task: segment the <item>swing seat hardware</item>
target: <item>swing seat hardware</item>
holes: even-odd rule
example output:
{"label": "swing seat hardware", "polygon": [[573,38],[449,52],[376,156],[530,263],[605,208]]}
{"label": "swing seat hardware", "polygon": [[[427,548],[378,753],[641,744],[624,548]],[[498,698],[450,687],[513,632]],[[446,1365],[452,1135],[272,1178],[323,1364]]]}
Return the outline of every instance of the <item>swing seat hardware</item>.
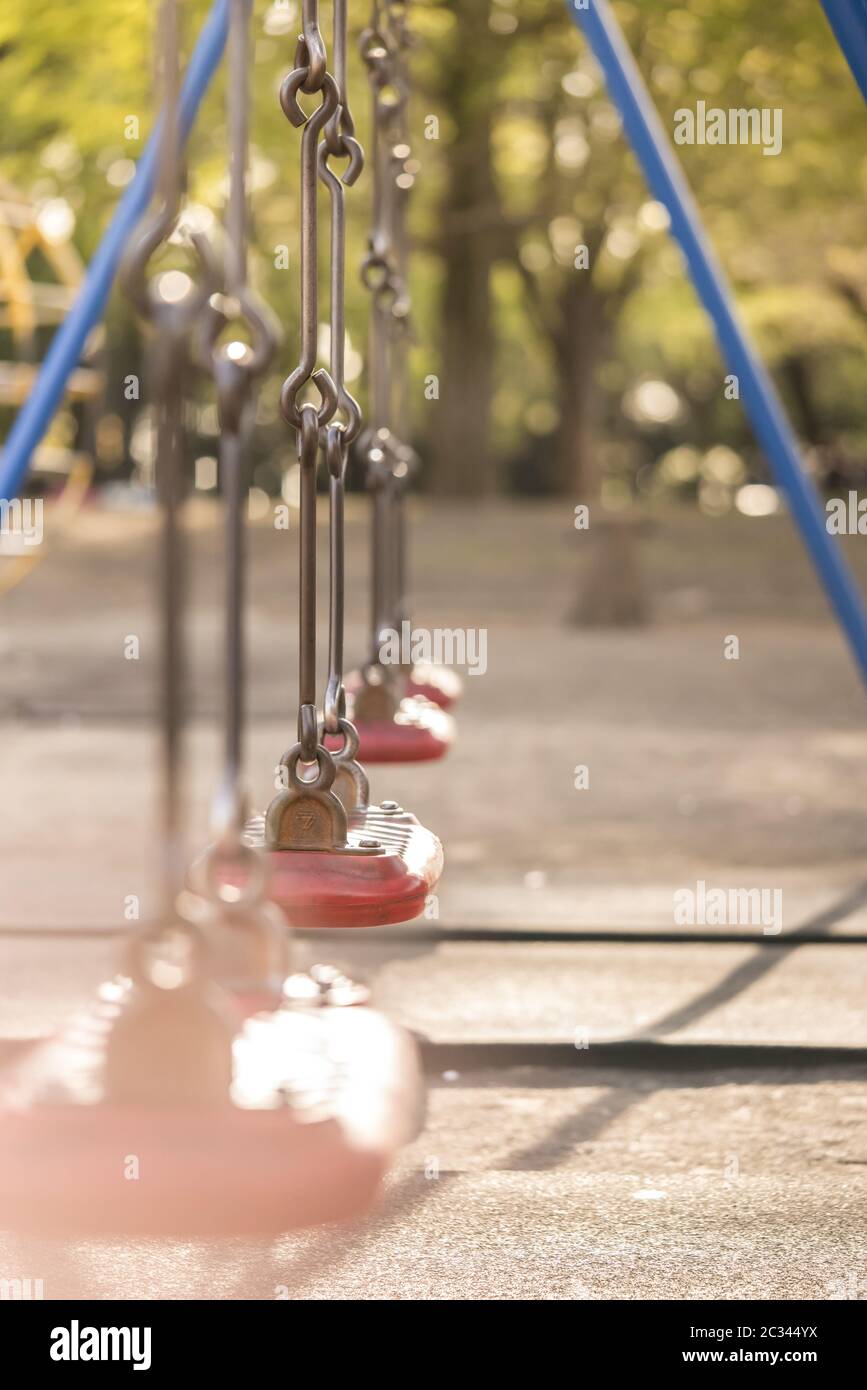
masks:
{"label": "swing seat hardware", "polygon": [[386,810],[395,803],[387,803],[382,807],[360,807],[350,813],[346,850],[338,854],[301,850],[266,850],[264,816],[253,817],[247,824],[245,842],[252,847],[264,850],[269,870],[269,896],[285,913],[290,926],[302,929],[359,928],[406,923],[421,915],[442,871],[443,854],[441,841],[409,812]]}
{"label": "swing seat hardware", "polygon": [[[359,736],[359,754],[365,764],[415,762],[437,760],[445,755],[454,739],[455,727],[453,717],[427,699],[419,696],[400,699],[391,718],[369,719],[361,718],[356,709],[353,700],[349,698],[350,714]],[[326,747],[331,748],[331,740],[326,736]]]}
{"label": "swing seat hardware", "polygon": [[[342,736],[343,747],[334,746],[330,750],[335,767],[333,790],[347,814],[359,807],[367,807],[369,803],[369,783],[363,768],[357,760],[359,740],[356,728],[343,715],[336,718],[337,727],[332,736],[332,742],[336,745]],[[323,735],[327,724],[322,729]]]}
{"label": "swing seat hardware", "polygon": [[[340,1006],[339,971],[326,990],[317,985],[317,1008],[293,1004],[248,1019],[230,1042],[230,1081],[220,1094],[171,1103],[171,1056],[161,1057],[166,1099],[112,1099],[105,1085],[109,1045],[120,1016],[132,1004],[123,985],[105,986],[97,1005],[62,1035],[25,1051],[0,1076],[0,1225],[29,1234],[87,1236],[264,1236],[356,1217],[368,1209],[398,1148],[417,1133],[422,1118],[423,1092],[414,1044],[405,1032],[365,1005]],[[135,1155],[143,1181],[132,1181],[123,1155]]]}
{"label": "swing seat hardware", "polygon": [[312,790],[303,792],[286,790],[279,792],[269,806],[266,815],[265,839],[269,849],[302,849],[337,852],[344,847],[346,835],[346,814],[342,805],[333,791]]}
{"label": "swing seat hardware", "polygon": [[320,746],[315,745],[315,774],[308,777],[298,771],[304,746],[299,742],[281,758],[280,767],[285,769],[287,785],[274,797],[265,814],[265,845],[270,850],[305,850],[337,853],[345,851],[347,835],[346,811],[332,789],[336,773],[335,759]]}
{"label": "swing seat hardware", "polygon": [[358,807],[367,807],[369,800],[369,782],[363,769],[359,763],[352,758],[342,759],[335,754],[336,771],[334,786],[334,792],[348,815]]}

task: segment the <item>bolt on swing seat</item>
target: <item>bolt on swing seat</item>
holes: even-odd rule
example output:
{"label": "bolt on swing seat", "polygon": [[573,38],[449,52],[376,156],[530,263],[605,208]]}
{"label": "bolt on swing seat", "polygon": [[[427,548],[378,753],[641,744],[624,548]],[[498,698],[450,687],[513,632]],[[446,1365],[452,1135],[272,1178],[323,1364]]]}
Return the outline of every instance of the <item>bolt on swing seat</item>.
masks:
{"label": "bolt on swing seat", "polygon": [[199,969],[199,934],[185,922],[164,933],[161,958],[142,940],[134,978],[103,985],[94,1006],[59,1036],[32,1049],[0,1076],[0,1226],[23,1233],[45,1235],[262,1236],[356,1217],[369,1207],[397,1148],[417,1133],[421,1121],[420,1080],[415,1050],[408,1036],[375,1011],[354,1002],[352,991],[309,976],[289,978],[284,1006],[237,1025],[229,999]]}

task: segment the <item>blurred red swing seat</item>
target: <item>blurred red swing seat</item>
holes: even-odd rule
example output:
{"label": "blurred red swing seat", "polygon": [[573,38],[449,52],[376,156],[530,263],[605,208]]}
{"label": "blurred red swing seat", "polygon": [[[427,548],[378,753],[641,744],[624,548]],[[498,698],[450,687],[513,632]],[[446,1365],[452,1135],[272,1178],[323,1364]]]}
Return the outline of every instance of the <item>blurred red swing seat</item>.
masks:
{"label": "blurred red swing seat", "polygon": [[[463,693],[463,681],[457,673],[449,667],[431,663],[416,663],[409,668],[406,676],[405,693],[408,697],[420,697],[436,705],[442,710],[449,711],[460,699]],[[348,695],[352,695],[363,685],[363,674],[356,670],[347,675],[346,690]]]}
{"label": "blurred red swing seat", "polygon": [[456,672],[447,667],[429,664],[416,664],[411,668],[407,681],[406,690],[407,696],[421,696],[446,711],[450,710],[460,699],[463,692],[463,682]]}
{"label": "blurred red swing seat", "polygon": [[[376,764],[433,761],[445,757],[454,740],[455,725],[452,717],[431,701],[421,696],[407,697],[399,701],[390,717],[377,718],[355,717],[355,706],[351,694],[347,699],[348,715],[357,731],[359,740],[359,758],[365,763]],[[340,738],[326,735],[325,746],[332,752],[340,747]]]}
{"label": "blurred red swing seat", "polygon": [[0,1073],[0,1227],[26,1234],[104,1237],[119,1235],[193,1237],[264,1236],[357,1217],[369,1208],[397,1149],[418,1130],[421,1118],[420,1080],[414,1047],[407,1034],[365,1006],[282,1009],[250,1018],[238,1033],[233,1048],[234,1079],[224,1103],[122,1103],[105,1099],[105,1067],[110,1031],[124,1004],[111,985],[95,1008],[57,1039],[37,1045]]}

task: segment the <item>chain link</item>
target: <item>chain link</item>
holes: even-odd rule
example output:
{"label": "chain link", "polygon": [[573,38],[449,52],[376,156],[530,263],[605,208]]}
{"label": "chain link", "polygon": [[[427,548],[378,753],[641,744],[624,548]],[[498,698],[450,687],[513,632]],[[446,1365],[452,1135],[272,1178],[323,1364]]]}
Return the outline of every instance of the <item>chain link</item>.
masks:
{"label": "chain link", "polygon": [[[301,342],[299,362],[284,383],[281,394],[281,408],[288,423],[301,431],[301,416],[298,401],[301,392],[311,380],[319,392],[318,424],[325,426],[338,408],[337,390],[329,372],[316,366],[318,329],[318,228],[317,205],[318,144],[323,130],[340,109],[339,92],[334,77],[328,72],[325,46],[319,27],[317,0],[303,0],[303,32],[296,49],[295,67],[284,80],[280,89],[280,104],[285,116],[295,128],[302,128],[300,217],[301,223],[300,256],[300,300]],[[299,103],[298,92],[321,95],[320,103],[308,118]]]}
{"label": "chain link", "polygon": [[[284,115],[295,128],[302,128],[300,203],[300,354],[298,364],[285,381],[281,392],[281,407],[285,420],[296,429],[300,474],[299,525],[299,685],[298,744],[283,761],[291,785],[299,792],[304,784],[297,762],[318,763],[318,776],[327,775],[330,756],[319,743],[315,680],[316,648],[316,477],[321,432],[339,406],[338,390],[329,372],[316,365],[318,349],[318,268],[319,254],[317,204],[318,153],[320,138],[327,124],[340,115],[339,86],[327,68],[327,52],[319,25],[319,0],[302,0],[302,32],[295,49],[295,66],[281,84],[279,99]],[[318,105],[308,117],[297,99],[301,91],[321,97]],[[320,407],[298,398],[310,381],[318,388]]]}
{"label": "chain link", "polygon": [[398,625],[405,605],[406,560],[404,492],[419,462],[405,439],[408,426],[406,343],[410,332],[410,304],[407,274],[409,247],[406,219],[407,194],[413,178],[408,139],[409,73],[407,55],[412,43],[406,4],[375,0],[370,25],[360,36],[360,51],[368,71],[372,100],[373,128],[373,191],[372,226],[360,277],[372,296],[368,373],[371,421],[364,442],[368,489],[373,493],[372,556],[372,663],[376,664],[385,629]]}
{"label": "chain link", "polygon": [[[360,407],[345,385],[345,245],[346,239],[345,188],[355,183],[363,167],[363,150],[354,135],[354,123],[349,107],[347,87],[347,0],[334,0],[334,67],[339,96],[339,109],[327,127],[319,152],[319,175],[329,192],[331,217],[330,368],[345,422],[332,421],[325,431],[325,458],[329,477],[330,547],[329,672],[323,706],[324,727],[329,734],[336,735],[345,719],[345,696],[343,680],[345,561],[344,524],[345,480],[349,446],[358,434],[362,424]],[[349,160],[344,175],[338,179],[330,162],[343,158]]]}
{"label": "chain link", "polygon": [[[285,115],[295,127],[303,126],[301,157],[301,348],[299,363],[284,384],[281,396],[283,415],[298,431],[300,474],[300,645],[298,746],[283,764],[296,793],[311,785],[298,770],[299,762],[318,765],[317,780],[334,764],[320,737],[316,707],[316,475],[320,448],[324,448],[329,476],[330,512],[330,574],[329,671],[324,700],[324,730],[336,734],[345,715],[343,676],[344,595],[344,493],[348,447],[361,429],[361,411],[345,384],[345,189],[355,183],[363,168],[363,151],[357,139],[347,93],[347,0],[333,0],[334,71],[329,73],[325,46],[319,26],[318,4],[306,0],[302,14],[303,32],[296,49],[295,68],[283,82],[279,98]],[[318,325],[317,276],[319,256],[316,192],[316,178],[328,189],[330,209],[330,369],[317,367]],[[308,118],[297,98],[301,92],[321,94],[320,104]],[[320,408],[299,397],[310,381],[318,388]],[[332,165],[347,161],[339,177]]]}

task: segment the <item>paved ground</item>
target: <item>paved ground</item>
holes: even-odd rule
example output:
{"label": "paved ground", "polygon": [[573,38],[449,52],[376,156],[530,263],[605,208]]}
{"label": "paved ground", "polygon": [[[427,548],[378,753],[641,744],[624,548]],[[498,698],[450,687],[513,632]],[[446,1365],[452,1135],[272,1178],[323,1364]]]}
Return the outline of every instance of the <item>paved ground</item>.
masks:
{"label": "paved ground", "polygon": [[590,1069],[576,1085],[535,1070],[434,1086],[426,1135],[401,1161],[376,1218],[356,1228],[259,1243],[140,1243],[22,1247],[10,1239],[0,1242],[1,1273],[44,1278],[47,1297],[268,1298],[285,1285],[293,1298],[451,1299],[547,1298],[837,1298],[867,1291],[863,1240],[866,1095],[862,1084],[830,1077],[800,1081],[787,1072],[769,1073],[759,1081],[728,1075],[691,1081],[680,1076],[639,1077]]}
{"label": "paved ground", "polygon": [[[864,808],[866,739],[862,689],[784,519],[709,522],[687,515],[661,517],[643,552],[654,623],[629,632],[577,631],[563,624],[589,563],[567,506],[494,507],[465,513],[418,504],[417,623],[488,629],[488,674],[468,680],[457,746],[445,764],[373,772],[374,792],[408,804],[443,836],[448,861],[435,919],[391,932],[299,943],[301,957],[324,952],[369,978],[382,1006],[437,1044],[464,1047],[467,1067],[433,1068],[429,1126],[395,1172],[380,1213],[364,1227],[261,1245],[22,1248],[0,1239],[0,1275],[45,1277],[48,1295],[266,1297],[285,1284],[292,1297],[437,1298],[830,1297],[866,1295],[867,1067],[792,1052],[732,1069],[725,1049],[739,1044],[865,1048],[865,945],[820,939],[867,934]],[[4,737],[1,917],[0,956],[0,1035],[37,1034],[70,1012],[111,964],[125,896],[149,897],[155,745],[147,723],[154,677],[147,517],[108,516],[93,508],[53,542],[42,566],[4,600],[0,708]],[[249,772],[258,801],[267,797],[272,763],[292,737],[294,538],[260,525],[253,534]],[[211,509],[196,509],[192,843],[202,843],[218,748],[218,534]],[[780,933],[756,945],[750,924],[677,926],[673,894],[698,884],[781,892]],[[574,1067],[511,1067],[478,1066],[468,1043],[575,1043]],[[621,1041],[716,1044],[713,1065],[654,1062],[652,1050],[614,1067],[605,1046]],[[352,648],[362,650],[363,594],[350,595]],[[364,531],[358,515],[349,520],[352,558],[363,563]],[[637,939],[572,941],[576,928]],[[123,660],[128,634],[141,638],[141,661]],[[867,555],[854,540],[850,555],[867,585]],[[669,937],[695,932],[726,939],[673,944]],[[725,661],[722,643],[738,635],[741,659]],[[588,765],[590,789],[574,789],[575,765]],[[82,941],[81,926],[106,933]]]}

